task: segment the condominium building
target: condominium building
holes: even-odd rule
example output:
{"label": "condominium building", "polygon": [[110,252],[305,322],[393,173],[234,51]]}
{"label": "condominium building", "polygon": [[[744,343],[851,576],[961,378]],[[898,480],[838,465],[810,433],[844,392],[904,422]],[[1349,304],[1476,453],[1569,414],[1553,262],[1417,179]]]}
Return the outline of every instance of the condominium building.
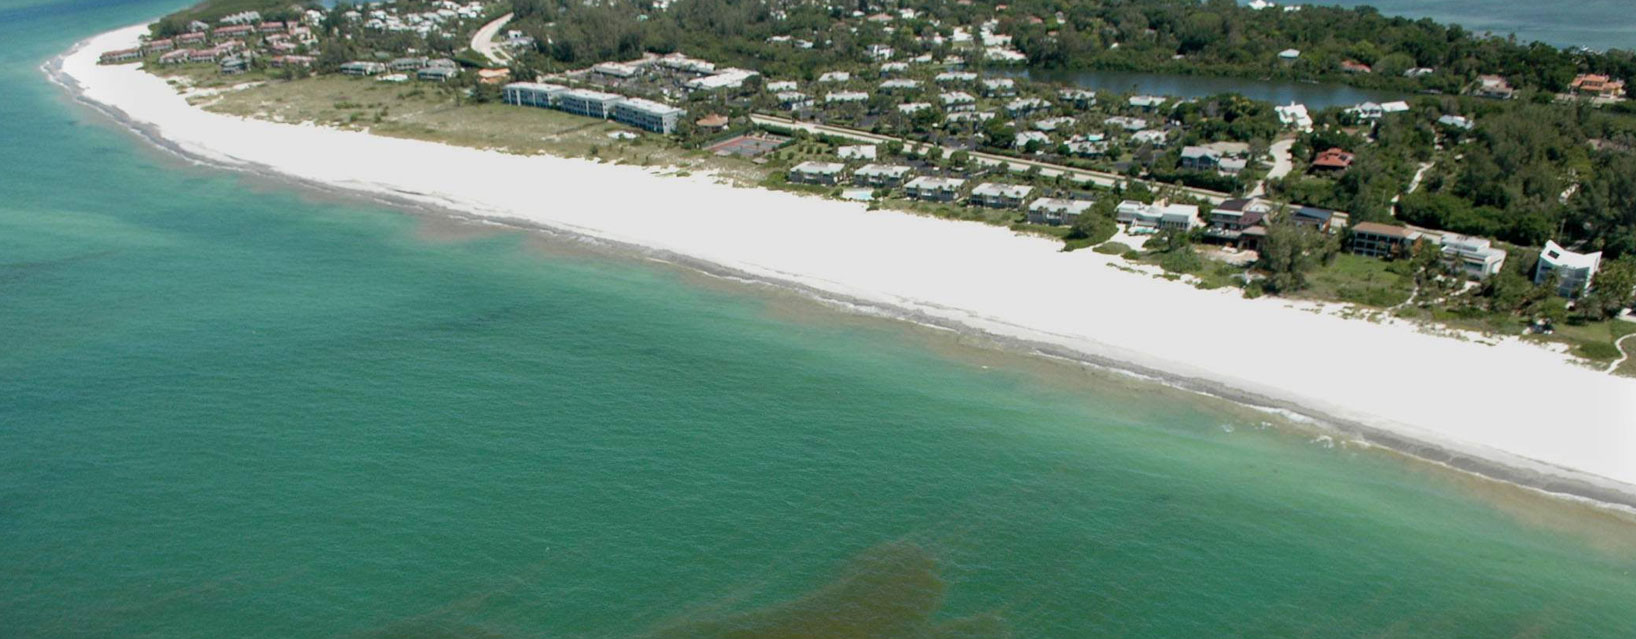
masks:
{"label": "condominium building", "polygon": [[680,117],[685,113],[683,109],[666,104],[639,98],[629,98],[615,103],[613,110],[613,120],[649,131],[665,134],[673,133]]}
{"label": "condominium building", "polygon": [[880,188],[894,187],[902,183],[905,178],[913,171],[912,167],[904,165],[867,164],[853,172],[853,182],[861,186],[868,186]]}
{"label": "condominium building", "polygon": [[845,169],[845,165],[840,163],[809,161],[805,161],[792,167],[786,178],[791,182],[831,186],[838,184]]}
{"label": "condominium building", "polygon": [[922,176],[909,181],[904,187],[907,196],[917,199],[929,201],[951,202],[957,199],[965,183],[965,179]]}
{"label": "condominium building", "polygon": [[557,95],[557,108],[566,112],[584,116],[606,119],[612,116],[614,105],[625,99],[617,94],[581,89],[569,89]]}
{"label": "condominium building", "polygon": [[518,82],[505,85],[503,89],[503,102],[514,105],[547,108],[554,108],[557,104],[557,97],[562,93],[569,90],[567,87],[554,84],[526,82]]}
{"label": "condominium building", "polygon": [[1032,186],[997,183],[981,183],[971,191],[969,202],[974,205],[992,208],[1016,208],[1020,207],[1033,190]]}
{"label": "condominium building", "polygon": [[1092,202],[1087,200],[1076,200],[1046,197],[1037,199],[1029,204],[1027,218],[1030,224],[1061,225],[1073,225],[1080,216],[1092,206]]}

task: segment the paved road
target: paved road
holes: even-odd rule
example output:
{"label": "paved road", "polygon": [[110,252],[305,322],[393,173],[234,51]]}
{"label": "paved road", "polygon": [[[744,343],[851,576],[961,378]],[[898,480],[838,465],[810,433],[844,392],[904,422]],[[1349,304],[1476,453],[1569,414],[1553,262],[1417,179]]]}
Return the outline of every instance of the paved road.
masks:
{"label": "paved road", "polygon": [[[1166,187],[1179,188],[1186,194],[1215,204],[1229,198],[1230,194],[1209,190],[1150,182],[1112,173],[1074,168],[1030,160],[975,151],[967,151],[973,161],[986,166],[1002,165],[1015,172],[1024,172],[1037,167],[1042,176],[1053,177],[1064,174],[1077,181],[1110,188],[1117,184],[1132,182],[1145,182],[1154,190]],[[923,154],[928,148],[940,151],[945,158],[956,151],[949,148],[842,127],[797,121],[783,117],[752,113],[751,121],[761,127],[786,130],[799,129],[814,133],[872,143],[885,144],[894,141],[902,143],[905,149]]]}
{"label": "paved road", "polygon": [[475,32],[470,43],[470,48],[497,63],[503,64],[510,61],[510,57],[494,40],[499,31],[512,19],[513,14],[508,13],[484,25]]}
{"label": "paved road", "polygon": [[1268,182],[1279,179],[1290,173],[1293,168],[1293,160],[1291,154],[1291,148],[1296,140],[1292,138],[1273,142],[1269,147],[1269,153],[1275,162],[1265,178],[1250,191],[1250,197],[1265,196],[1265,187]]}

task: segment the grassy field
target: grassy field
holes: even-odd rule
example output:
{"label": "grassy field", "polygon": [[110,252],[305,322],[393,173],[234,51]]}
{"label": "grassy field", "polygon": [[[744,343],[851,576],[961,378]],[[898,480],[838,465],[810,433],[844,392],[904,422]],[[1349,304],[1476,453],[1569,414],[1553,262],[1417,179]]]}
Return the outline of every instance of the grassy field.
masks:
{"label": "grassy field", "polygon": [[1392,272],[1388,268],[1391,263],[1383,260],[1344,253],[1337,256],[1333,263],[1317,268],[1308,278],[1309,288],[1301,292],[1300,296],[1324,300],[1338,300],[1371,307],[1388,307],[1407,301],[1413,289],[1413,281],[1408,277]]}
{"label": "grassy field", "polygon": [[[251,73],[223,78],[212,71],[196,73],[183,67],[174,75],[188,78],[189,87],[212,89],[191,100],[212,112],[292,123],[312,123],[379,134],[525,155],[546,154],[649,166],[672,166],[692,172],[710,171],[739,183],[759,184],[768,170],[754,163],[715,156],[703,151],[685,149],[664,136],[647,133],[618,123],[543,109],[518,107],[496,103],[476,103],[464,97],[455,87],[423,82],[390,83],[336,75],[285,81],[274,74]],[[635,135],[634,139],[616,139],[610,135],[619,132]]]}

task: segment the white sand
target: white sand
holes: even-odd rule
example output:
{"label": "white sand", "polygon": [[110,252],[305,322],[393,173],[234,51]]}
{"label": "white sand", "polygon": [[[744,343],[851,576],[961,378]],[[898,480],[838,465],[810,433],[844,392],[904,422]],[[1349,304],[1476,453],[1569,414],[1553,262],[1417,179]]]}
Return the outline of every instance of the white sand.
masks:
{"label": "white sand", "polygon": [[1636,495],[1636,381],[1590,370],[1553,350],[1509,338],[1493,345],[1430,335],[1406,323],[1376,324],[1274,299],[1244,300],[1234,291],[1209,292],[1109,267],[1120,260],[1086,251],[1062,254],[1054,242],[984,225],[865,210],[865,205],[719,185],[706,178],[661,177],[646,169],[547,157],[525,157],[313,127],[279,124],[211,114],[191,107],[161,80],[129,66],[95,65],[98,52],[132,45],[143,26],[101,34],[63,61],[62,71],[82,86],[85,98],[115,109],[190,153],[230,165],[261,165],[292,176],[365,191],[387,193],[483,215],[523,219],[546,226],[681,254],[760,276],[904,309],[994,333],[1046,343],[1183,377],[1202,379],[1510,466],[1581,479]]}

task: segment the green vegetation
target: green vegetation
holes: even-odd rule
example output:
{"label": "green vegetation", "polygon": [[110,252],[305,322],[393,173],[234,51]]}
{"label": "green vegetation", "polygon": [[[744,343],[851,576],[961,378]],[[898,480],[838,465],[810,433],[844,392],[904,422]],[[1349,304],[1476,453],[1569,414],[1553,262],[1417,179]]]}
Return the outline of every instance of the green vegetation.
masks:
{"label": "green vegetation", "polygon": [[369,131],[376,134],[516,153],[594,158],[609,162],[710,171],[741,184],[759,184],[769,173],[763,167],[689,150],[662,136],[643,134],[631,140],[614,140],[609,133],[631,133],[631,129],[614,123],[543,109],[528,109],[470,101],[457,87],[426,83],[395,84],[341,76],[324,76],[290,81],[251,74],[232,77],[231,82],[262,82],[258,85],[209,96],[201,105],[211,111],[292,123],[307,122]]}
{"label": "green vegetation", "polygon": [[1111,196],[1105,196],[1097,201],[1091,208],[1077,218],[1065,235],[1065,251],[1100,245],[1117,233],[1118,225],[1114,218],[1115,198]]}
{"label": "green vegetation", "polygon": [[165,37],[186,32],[188,23],[195,20],[212,23],[225,16],[246,11],[257,11],[267,20],[278,21],[299,19],[301,14],[308,6],[319,7],[317,3],[293,2],[277,0],[206,0],[187,8],[161,18],[154,27],[154,32],[161,37]]}

